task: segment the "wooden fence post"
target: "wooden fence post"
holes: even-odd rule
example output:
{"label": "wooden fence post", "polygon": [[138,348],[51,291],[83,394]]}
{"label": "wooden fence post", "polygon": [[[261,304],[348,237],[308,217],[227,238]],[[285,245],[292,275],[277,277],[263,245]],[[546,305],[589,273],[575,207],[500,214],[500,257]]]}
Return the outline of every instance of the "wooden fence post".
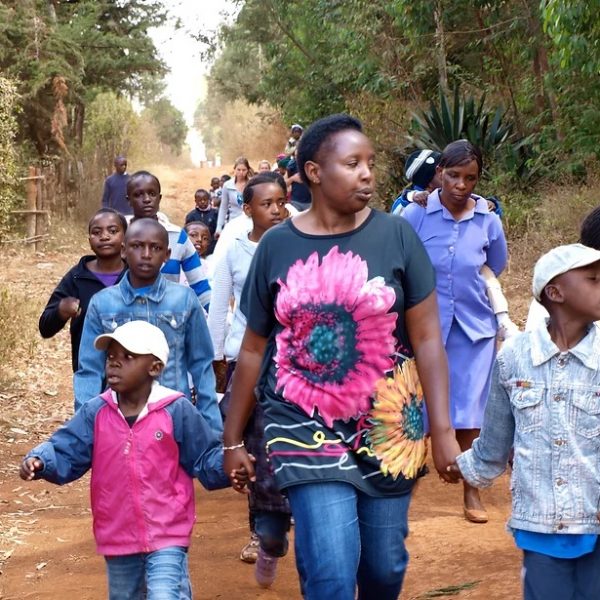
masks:
{"label": "wooden fence post", "polygon": [[[26,213],[26,218],[27,238],[34,238],[36,235],[36,228],[37,216],[36,214],[37,206],[38,184],[36,168],[31,165],[28,170],[29,174],[29,178],[27,181],[27,210],[32,212]],[[37,244],[31,246],[36,252],[37,248]]]}

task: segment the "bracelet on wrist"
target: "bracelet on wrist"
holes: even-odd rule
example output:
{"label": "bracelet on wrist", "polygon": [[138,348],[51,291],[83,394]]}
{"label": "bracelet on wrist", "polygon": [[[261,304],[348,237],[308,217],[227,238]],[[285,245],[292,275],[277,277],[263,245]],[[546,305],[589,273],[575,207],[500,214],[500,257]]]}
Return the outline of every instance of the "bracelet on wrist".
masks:
{"label": "bracelet on wrist", "polygon": [[223,446],[223,450],[226,451],[230,451],[242,448],[245,446],[244,442],[242,441],[241,443],[229,446]]}

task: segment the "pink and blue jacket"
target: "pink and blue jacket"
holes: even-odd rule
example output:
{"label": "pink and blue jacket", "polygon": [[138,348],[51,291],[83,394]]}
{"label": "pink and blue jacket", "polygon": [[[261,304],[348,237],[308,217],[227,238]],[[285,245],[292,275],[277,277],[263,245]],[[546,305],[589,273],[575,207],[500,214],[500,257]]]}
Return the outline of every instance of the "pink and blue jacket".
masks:
{"label": "pink and blue jacket", "polygon": [[215,435],[198,410],[180,393],[161,386],[155,382],[146,406],[131,428],[118,408],[115,392],[110,389],[83,405],[70,420],[52,435],[50,439],[33,449],[26,457],[38,457],[45,467],[35,476],[62,485],[78,479],[91,468],[91,498],[94,533],[99,554],[111,556],[145,553],[172,546],[188,547],[195,518],[193,478],[198,478],[207,490],[227,487],[230,483],[223,470],[223,449],[221,440]]}

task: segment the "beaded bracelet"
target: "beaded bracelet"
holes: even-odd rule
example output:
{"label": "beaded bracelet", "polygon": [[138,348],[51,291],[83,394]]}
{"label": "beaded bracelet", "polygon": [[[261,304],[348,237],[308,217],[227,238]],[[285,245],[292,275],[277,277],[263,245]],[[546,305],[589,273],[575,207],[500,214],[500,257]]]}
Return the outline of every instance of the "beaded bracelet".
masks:
{"label": "beaded bracelet", "polygon": [[223,446],[223,450],[226,451],[230,451],[242,448],[244,447],[244,443],[243,441],[240,443],[235,445],[229,446]]}

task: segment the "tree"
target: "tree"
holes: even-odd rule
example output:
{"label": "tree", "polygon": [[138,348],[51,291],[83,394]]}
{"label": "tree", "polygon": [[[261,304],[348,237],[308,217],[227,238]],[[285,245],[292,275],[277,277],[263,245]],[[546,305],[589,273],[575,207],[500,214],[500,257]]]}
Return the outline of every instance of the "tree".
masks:
{"label": "tree", "polygon": [[18,99],[14,83],[0,76],[0,173],[2,173],[2,182],[0,186],[0,238],[7,225],[8,218],[11,210],[17,203],[17,155],[14,143],[17,129],[16,112]]}
{"label": "tree", "polygon": [[135,113],[129,101],[110,92],[105,92],[97,95],[95,99],[90,103],[85,124],[87,133],[85,143],[85,148],[90,155],[94,156],[96,162],[107,175],[111,172],[114,157],[120,154],[127,155],[138,128],[139,118]]}
{"label": "tree", "polygon": [[61,154],[61,147],[52,131],[52,123],[58,104],[53,85],[56,76],[63,78],[65,93],[60,98],[64,105],[68,122],[64,137],[65,147],[82,142],[85,107],[100,92],[137,94],[148,77],[159,78],[165,73],[165,68],[147,32],[148,28],[161,24],[166,18],[166,11],[161,0],[80,0],[76,2],[41,0],[0,0],[0,69],[15,80],[21,98],[22,110],[19,119],[19,138],[23,141],[30,140],[40,156]]}
{"label": "tree", "polygon": [[183,113],[179,110],[167,98],[161,98],[149,105],[145,110],[150,120],[154,123],[157,135],[161,143],[169,147],[174,154],[179,155],[185,142],[187,136],[188,130]]}

